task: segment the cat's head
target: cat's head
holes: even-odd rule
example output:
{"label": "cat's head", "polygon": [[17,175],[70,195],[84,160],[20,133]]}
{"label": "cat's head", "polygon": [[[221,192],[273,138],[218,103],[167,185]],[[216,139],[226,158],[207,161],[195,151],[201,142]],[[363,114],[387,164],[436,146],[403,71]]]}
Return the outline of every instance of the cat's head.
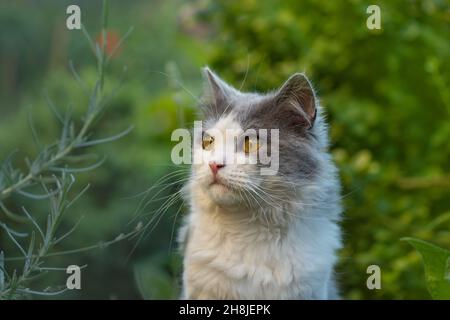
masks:
{"label": "cat's head", "polygon": [[302,187],[314,181],[320,170],[320,154],[326,146],[326,129],[320,114],[320,108],[312,86],[304,74],[297,73],[291,76],[278,90],[266,94],[244,93],[227,84],[206,67],[203,71],[205,79],[205,92],[200,106],[205,118],[202,123],[202,132],[194,141],[194,158],[199,157],[203,160],[193,165],[192,183],[214,202],[223,206],[276,206],[289,199],[300,191]]}

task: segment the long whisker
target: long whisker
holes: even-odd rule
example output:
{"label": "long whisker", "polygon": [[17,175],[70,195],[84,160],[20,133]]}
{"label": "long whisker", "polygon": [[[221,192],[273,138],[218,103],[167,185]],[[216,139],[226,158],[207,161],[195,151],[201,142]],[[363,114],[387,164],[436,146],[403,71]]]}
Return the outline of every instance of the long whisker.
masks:
{"label": "long whisker", "polygon": [[181,190],[180,190],[170,196],[159,209],[154,212],[154,216],[146,223],[139,234],[139,236],[128,256],[129,259],[142,240],[146,239],[151,233],[158,224],[166,211],[169,208],[176,202],[181,195]]}
{"label": "long whisker", "polygon": [[[172,186],[183,183],[191,179],[200,179],[208,174],[196,174],[191,172],[190,176],[182,177],[180,180],[178,177],[186,172],[182,170],[177,170],[179,171],[172,172],[159,179],[157,184],[146,190],[144,200],[140,205],[138,212],[140,214],[133,218],[151,215],[152,216],[144,225],[138,236],[138,238],[131,251],[128,258],[132,255],[140,243],[148,237],[158,225],[161,220],[171,207],[181,200],[181,202],[175,214],[175,218],[172,227],[171,238],[169,247],[169,251],[172,246],[173,237],[177,217],[184,205],[183,194],[183,188],[181,188],[177,191],[167,196],[158,197],[164,190]],[[162,205],[153,211],[143,212],[150,204],[161,200],[164,200]],[[154,194],[149,200],[148,198],[150,191],[160,186],[162,187]],[[168,183],[162,183],[174,178],[178,180]]]}
{"label": "long whisker", "polygon": [[183,83],[174,77],[164,72],[156,70],[151,70],[147,71],[150,73],[159,74],[165,76],[170,79],[175,80],[175,81],[177,84],[178,85],[193,98],[194,98],[197,103],[201,103],[201,101],[189,90],[183,85]]}
{"label": "long whisker", "polygon": [[206,174],[200,175],[196,174],[192,174],[189,176],[183,177],[179,179],[176,181],[163,185],[163,188],[161,189],[149,199],[147,201],[143,206],[143,208],[144,208],[151,203],[155,201],[155,197],[165,190],[170,187],[181,183],[189,180],[199,178],[205,175]]}
{"label": "long whisker", "polygon": [[169,253],[171,252],[172,248],[174,235],[175,233],[175,229],[177,218],[181,210],[184,205],[184,200],[182,200],[182,202],[179,208],[175,214],[174,223],[173,221],[172,227],[170,240],[169,245]]}
{"label": "long whisker", "polygon": [[[186,173],[183,171],[176,171],[168,174],[161,178],[151,187],[141,194],[145,195],[139,202],[133,214],[132,220],[128,223],[133,223],[137,219],[139,212],[145,209],[151,202],[155,201],[155,198],[163,191],[169,187],[178,183],[181,183],[188,178],[180,179],[171,183],[163,184],[169,180],[175,178],[179,176],[182,176]],[[150,192],[157,188],[162,186],[163,188],[158,191],[151,199],[148,199]]]}
{"label": "long whisker", "polygon": [[[250,63],[250,58],[248,54],[247,59],[247,65],[246,70],[243,81],[242,81],[240,86],[238,90],[239,91],[241,91],[246,81],[248,75]],[[232,102],[230,100],[222,113],[221,112],[221,117],[223,116],[231,105]]]}

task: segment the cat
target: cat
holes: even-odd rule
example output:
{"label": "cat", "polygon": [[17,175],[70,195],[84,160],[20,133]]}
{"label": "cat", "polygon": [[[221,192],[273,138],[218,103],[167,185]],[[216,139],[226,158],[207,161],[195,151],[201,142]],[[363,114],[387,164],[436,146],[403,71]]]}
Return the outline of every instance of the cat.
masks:
{"label": "cat", "polygon": [[[304,74],[295,73],[276,91],[264,94],[241,92],[228,84],[208,68],[204,68],[205,87],[199,108],[203,111],[203,133],[193,144],[193,152],[201,155],[205,161],[192,165],[190,180],[184,187],[184,193],[189,205],[189,212],[179,232],[179,240],[183,254],[182,299],[340,299],[333,269],[337,261],[337,252],[341,247],[341,232],[339,224],[341,216],[340,187],[337,170],[328,151],[328,131],[323,112],[309,80]],[[232,129],[235,134],[231,142],[236,144],[235,152],[237,157],[256,158],[256,150],[275,142],[270,140],[260,141],[256,138],[242,137],[242,132],[249,128],[258,129],[279,129],[278,145],[279,167],[275,175],[262,175],[260,169],[265,166],[259,162],[242,164],[228,163],[224,153],[222,145],[230,142],[215,140],[214,133]]]}

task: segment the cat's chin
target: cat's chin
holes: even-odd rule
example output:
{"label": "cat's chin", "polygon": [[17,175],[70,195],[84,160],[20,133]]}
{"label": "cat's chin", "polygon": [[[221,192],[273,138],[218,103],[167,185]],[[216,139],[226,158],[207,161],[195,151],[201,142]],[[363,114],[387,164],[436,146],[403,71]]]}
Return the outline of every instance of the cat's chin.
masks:
{"label": "cat's chin", "polygon": [[221,183],[211,183],[207,188],[207,193],[211,200],[217,204],[223,206],[235,206],[239,204],[240,200],[238,196],[233,189]]}
{"label": "cat's chin", "polygon": [[221,183],[212,183],[210,186],[210,190],[214,191],[212,192],[222,193],[226,192],[230,192],[230,188],[227,186]]}

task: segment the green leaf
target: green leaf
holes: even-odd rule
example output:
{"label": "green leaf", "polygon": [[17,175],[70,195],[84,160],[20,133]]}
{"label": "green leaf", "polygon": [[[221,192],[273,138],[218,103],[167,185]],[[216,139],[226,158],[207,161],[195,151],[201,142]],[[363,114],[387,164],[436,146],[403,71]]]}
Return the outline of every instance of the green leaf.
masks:
{"label": "green leaf", "polygon": [[450,299],[450,251],[446,250],[424,241],[412,238],[404,238],[401,240],[406,241],[414,247],[421,255],[424,263],[425,271],[425,276],[428,290],[430,293],[433,299]]}

